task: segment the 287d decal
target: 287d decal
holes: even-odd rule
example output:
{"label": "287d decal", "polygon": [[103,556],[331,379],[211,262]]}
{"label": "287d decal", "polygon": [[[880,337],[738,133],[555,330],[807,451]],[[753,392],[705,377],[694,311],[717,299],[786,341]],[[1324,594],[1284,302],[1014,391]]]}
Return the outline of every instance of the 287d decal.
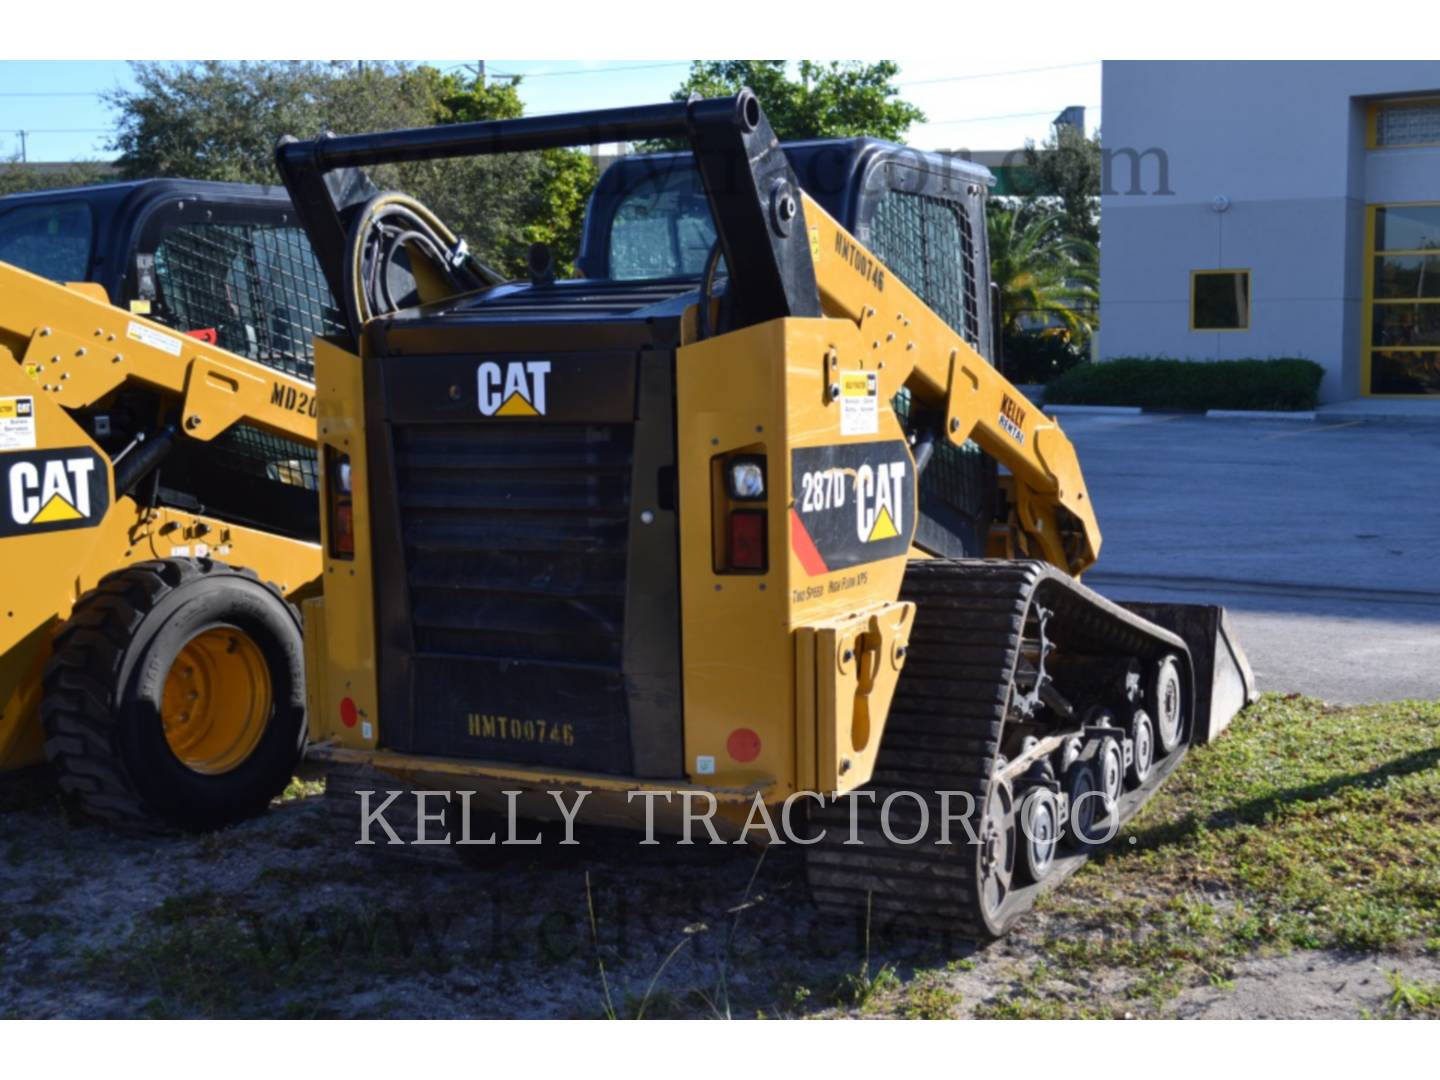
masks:
{"label": "287d decal", "polygon": [[6,455],[0,460],[4,488],[0,490],[0,537],[89,527],[102,520],[109,507],[108,473],[106,463],[96,452],[87,448],[67,448]]}
{"label": "287d decal", "polygon": [[915,527],[915,479],[912,460],[904,441],[901,440],[795,449],[792,453],[793,501],[791,512],[792,548],[809,575],[814,576],[907,553]]}

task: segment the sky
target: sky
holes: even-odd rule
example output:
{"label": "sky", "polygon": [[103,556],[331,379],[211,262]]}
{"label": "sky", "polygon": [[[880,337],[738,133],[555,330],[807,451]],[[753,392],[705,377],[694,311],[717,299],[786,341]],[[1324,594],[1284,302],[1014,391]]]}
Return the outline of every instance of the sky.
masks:
{"label": "sky", "polygon": [[[1099,127],[1101,68],[1099,60],[1006,65],[976,61],[902,61],[896,82],[903,96],[927,113],[927,123],[912,127],[906,142],[923,149],[1006,150],[1046,138],[1051,121],[1068,105],[1086,106],[1087,129]],[[106,146],[114,115],[100,96],[103,92],[133,85],[128,64],[122,61],[0,61],[0,159],[20,154],[22,129],[29,161],[102,160],[115,156]],[[529,114],[645,104],[666,100],[686,74],[690,61],[516,61],[486,60],[487,74],[522,74],[521,94]],[[450,70],[476,61],[430,61]]]}

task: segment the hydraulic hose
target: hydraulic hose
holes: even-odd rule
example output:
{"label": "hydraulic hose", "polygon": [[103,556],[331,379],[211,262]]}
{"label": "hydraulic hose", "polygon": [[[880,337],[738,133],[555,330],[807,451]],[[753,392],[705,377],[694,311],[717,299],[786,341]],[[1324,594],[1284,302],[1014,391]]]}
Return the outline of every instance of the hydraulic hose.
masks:
{"label": "hydraulic hose", "polygon": [[395,311],[399,305],[390,290],[390,272],[400,251],[405,251],[414,269],[417,260],[423,260],[447,283],[452,295],[472,291],[504,281],[503,277],[474,258],[464,242],[419,201],[398,192],[385,192],[370,198],[355,215],[348,229],[348,256],[343,265],[345,306],[352,325],[361,329],[369,319]]}

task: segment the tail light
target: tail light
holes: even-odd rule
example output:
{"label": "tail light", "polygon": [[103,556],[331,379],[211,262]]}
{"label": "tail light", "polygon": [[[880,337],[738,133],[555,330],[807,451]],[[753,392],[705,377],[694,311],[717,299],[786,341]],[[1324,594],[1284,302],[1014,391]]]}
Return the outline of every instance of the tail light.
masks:
{"label": "tail light", "polygon": [[729,566],[730,570],[763,571],[766,567],[766,514],[765,510],[738,509],[730,511],[729,522]]}
{"label": "tail light", "polygon": [[324,449],[326,469],[327,519],[328,542],[330,554],[335,558],[350,559],[354,558],[355,542],[350,457],[327,445]]}
{"label": "tail light", "polygon": [[720,457],[714,462],[720,473],[715,493],[716,531],[716,569],[722,573],[763,573],[768,570],[768,543],[766,458],[762,453],[740,453]]}

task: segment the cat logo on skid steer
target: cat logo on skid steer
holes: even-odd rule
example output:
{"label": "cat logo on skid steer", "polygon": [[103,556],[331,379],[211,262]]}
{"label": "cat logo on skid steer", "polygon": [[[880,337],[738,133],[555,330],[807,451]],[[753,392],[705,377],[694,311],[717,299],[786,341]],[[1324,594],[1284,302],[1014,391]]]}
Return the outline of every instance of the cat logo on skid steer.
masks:
{"label": "cat logo on skid steer", "polygon": [[4,512],[0,517],[0,536],[87,527],[99,521],[109,508],[108,470],[95,452],[84,447],[9,455],[2,457]]}
{"label": "cat logo on skid steer", "polygon": [[503,365],[494,361],[483,361],[477,368],[478,407],[483,416],[520,417],[544,416],[546,412],[546,381],[551,368],[550,360],[510,361]]}
{"label": "cat logo on skid steer", "polygon": [[872,543],[897,537],[899,533],[896,523],[897,519],[902,520],[906,474],[906,463],[901,460],[882,464],[872,469],[870,464],[862,464],[857,470],[854,483],[856,498],[856,534],[861,542]]}

